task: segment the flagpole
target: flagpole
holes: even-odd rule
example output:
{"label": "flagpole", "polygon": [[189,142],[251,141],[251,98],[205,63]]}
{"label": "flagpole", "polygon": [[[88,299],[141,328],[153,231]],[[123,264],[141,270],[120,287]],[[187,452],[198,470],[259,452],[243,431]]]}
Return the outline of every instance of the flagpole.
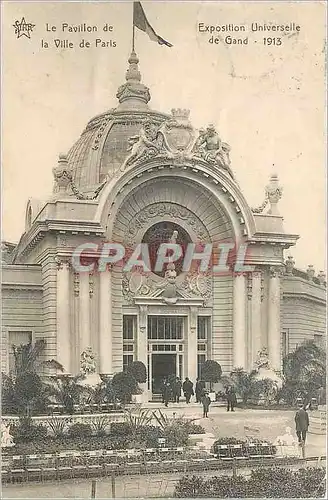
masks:
{"label": "flagpole", "polygon": [[134,11],[135,7],[133,2],[133,13],[132,30],[132,52],[136,51],[135,50],[135,33],[134,16]]}
{"label": "flagpole", "polygon": [[136,51],[135,50],[135,27],[133,22],[132,37],[132,52]]}

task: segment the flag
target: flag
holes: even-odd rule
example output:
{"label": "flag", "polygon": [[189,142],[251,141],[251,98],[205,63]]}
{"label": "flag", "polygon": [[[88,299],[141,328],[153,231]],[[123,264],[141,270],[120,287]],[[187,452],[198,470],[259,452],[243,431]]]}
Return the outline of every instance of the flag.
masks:
{"label": "flag", "polygon": [[148,21],[145,14],[142,6],[140,2],[134,2],[133,17],[133,25],[142,31],[148,34],[149,38],[153,41],[157,42],[161,45],[165,45],[172,48],[172,44],[171,44],[158,35],[156,33]]}

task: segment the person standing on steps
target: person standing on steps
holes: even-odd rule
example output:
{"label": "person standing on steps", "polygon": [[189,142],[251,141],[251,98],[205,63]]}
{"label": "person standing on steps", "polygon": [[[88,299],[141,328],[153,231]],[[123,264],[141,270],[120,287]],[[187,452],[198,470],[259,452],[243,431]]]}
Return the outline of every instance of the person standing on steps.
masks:
{"label": "person standing on steps", "polygon": [[189,379],[187,376],[183,384],[182,388],[186,401],[187,404],[191,403],[190,402],[191,396],[194,395],[193,384]]}
{"label": "person standing on steps", "polygon": [[211,400],[208,394],[208,392],[204,392],[203,396],[201,401],[203,406],[203,418],[208,418],[208,414],[210,403],[211,405]]}
{"label": "person standing on steps", "polygon": [[196,399],[196,403],[201,403],[201,400],[204,392],[205,386],[205,382],[197,378],[196,380],[195,391]]}

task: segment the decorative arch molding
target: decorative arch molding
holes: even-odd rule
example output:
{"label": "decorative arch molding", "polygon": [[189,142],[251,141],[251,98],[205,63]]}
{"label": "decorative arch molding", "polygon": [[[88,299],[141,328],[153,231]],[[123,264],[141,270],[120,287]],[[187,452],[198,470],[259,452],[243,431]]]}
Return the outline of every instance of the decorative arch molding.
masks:
{"label": "decorative arch molding", "polygon": [[[210,241],[210,235],[205,226],[196,215],[187,208],[172,202],[159,202],[155,203],[152,203],[138,212],[130,221],[124,234],[124,243],[130,246],[133,246],[139,242],[146,231],[155,224],[164,220],[170,222],[177,222],[189,235],[192,241],[196,242],[200,240],[205,241],[205,240]],[[115,230],[114,231],[115,238],[116,237]]]}
{"label": "decorative arch molding", "polygon": [[188,160],[179,162],[170,160],[160,162],[158,158],[130,169],[117,178],[111,179],[100,195],[96,219],[102,226],[107,228],[107,236],[112,237],[113,224],[119,210],[129,193],[135,189],[142,186],[147,180],[160,178],[165,176],[192,182],[210,196],[217,200],[218,204],[223,208],[232,224],[235,238],[237,242],[246,237],[250,238],[255,232],[255,221],[250,209],[237,184],[225,173],[204,162],[197,159],[197,164]]}

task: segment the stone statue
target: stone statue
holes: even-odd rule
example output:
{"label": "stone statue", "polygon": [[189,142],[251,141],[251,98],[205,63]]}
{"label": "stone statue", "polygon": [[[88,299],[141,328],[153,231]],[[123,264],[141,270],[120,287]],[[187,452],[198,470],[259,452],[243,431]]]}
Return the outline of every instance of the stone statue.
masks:
{"label": "stone statue", "polygon": [[1,448],[11,447],[15,445],[13,441],[13,438],[10,433],[10,425],[6,426],[4,422],[2,422],[1,425]]}
{"label": "stone statue", "polygon": [[125,170],[128,166],[142,158],[143,159],[154,157],[163,152],[168,151],[164,135],[159,126],[150,120],[146,120],[138,136],[134,136],[129,139],[129,148],[130,154],[120,169]]}
{"label": "stone statue", "polygon": [[102,382],[99,375],[96,371],[96,357],[92,351],[91,347],[87,347],[81,354],[80,366],[80,370],[81,374],[85,377],[80,383],[81,386],[94,387]]}
{"label": "stone statue", "polygon": [[269,362],[268,353],[266,347],[263,347],[258,353],[257,359],[254,364],[254,367],[256,371],[255,380],[268,380],[272,381],[272,388],[269,394],[267,396],[270,403],[274,400],[278,390],[282,388],[283,382],[283,378],[273,370]]}
{"label": "stone statue", "polygon": [[264,347],[258,352],[256,361],[255,362],[255,366],[258,371],[260,368],[264,368],[268,369],[270,368],[269,363],[268,353],[266,348]]}
{"label": "stone statue", "polygon": [[196,141],[194,148],[194,152],[197,156],[198,153],[203,158],[210,163],[214,164],[226,170],[233,179],[233,174],[230,167],[231,162],[229,156],[230,150],[230,146],[226,143],[222,142],[213,124],[210,124],[204,132],[204,129],[200,129],[198,138]]}
{"label": "stone statue", "polygon": [[96,370],[96,366],[95,357],[92,351],[91,347],[87,347],[85,351],[82,351],[80,364],[81,372],[82,373],[87,376],[88,375],[95,373]]}
{"label": "stone statue", "polygon": [[178,235],[178,231],[176,230],[174,230],[172,236],[169,241],[169,243],[174,244],[176,244]]}

